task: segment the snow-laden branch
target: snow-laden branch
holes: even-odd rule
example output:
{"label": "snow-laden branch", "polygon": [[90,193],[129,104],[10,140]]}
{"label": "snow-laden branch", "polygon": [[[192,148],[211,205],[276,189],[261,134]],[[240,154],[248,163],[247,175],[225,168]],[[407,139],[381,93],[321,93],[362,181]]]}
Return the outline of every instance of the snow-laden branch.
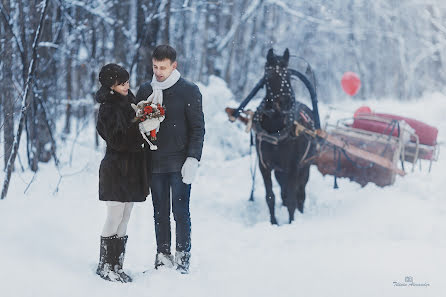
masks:
{"label": "snow-laden branch", "polygon": [[256,0],[251,2],[250,6],[248,7],[246,11],[243,15],[241,19],[234,22],[231,28],[224,38],[222,38],[218,43],[216,47],[218,53],[220,52],[226,47],[230,40],[232,40],[234,36],[241,24],[245,23],[258,9],[263,3],[265,1],[261,0]]}
{"label": "snow-laden branch", "polygon": [[322,25],[327,25],[339,27],[343,27],[348,26],[342,21],[337,19],[329,20],[325,20],[306,15],[290,7],[284,2],[280,0],[267,0],[268,3],[274,5],[281,7],[284,11],[285,12],[291,15],[295,16],[304,20],[310,22]]}
{"label": "snow-laden branch", "polygon": [[23,60],[24,56],[23,46],[16,34],[14,33],[13,26],[10,22],[10,18],[5,9],[1,1],[0,2],[0,11],[4,20],[4,22],[6,26],[9,30],[13,37],[16,42],[17,46],[22,57]]}
{"label": "snow-laden branch", "polygon": [[59,46],[59,45],[52,42],[39,42],[38,46],[40,47],[53,48],[58,48]]}
{"label": "snow-laden branch", "polygon": [[431,15],[429,14],[427,10],[425,10],[424,13],[425,16],[428,17],[434,27],[443,33],[446,34],[446,27],[438,21]]}
{"label": "snow-laden branch", "polygon": [[413,74],[418,66],[421,62],[423,60],[426,58],[431,56],[437,52],[442,53],[446,48],[446,42],[441,42],[443,43],[438,43],[433,45],[422,52],[413,59],[412,58],[412,62],[409,67],[410,71],[410,74],[414,75]]}
{"label": "snow-laden branch", "polygon": [[27,80],[25,86],[25,91],[23,92],[21,108],[21,113],[16,135],[14,139],[13,147],[7,163],[6,170],[6,174],[1,194],[0,199],[4,199],[6,197],[8,190],[14,162],[17,155],[20,142],[21,136],[24,126],[27,109],[29,105],[27,101],[28,96],[36,66],[37,54],[38,41],[41,35],[42,31],[43,23],[46,13],[48,5],[49,0],[44,0],[46,1],[42,1],[42,12],[40,18],[39,24],[36,30],[32,46],[32,58],[29,65],[28,72]]}
{"label": "snow-laden branch", "polygon": [[107,23],[111,25],[115,23],[114,19],[113,19],[103,12],[108,10],[100,7],[96,8],[94,8],[86,4],[85,1],[79,1],[71,0],[69,1],[64,1],[64,5],[65,4],[69,6],[75,6],[83,9],[93,15],[95,15],[101,18]]}

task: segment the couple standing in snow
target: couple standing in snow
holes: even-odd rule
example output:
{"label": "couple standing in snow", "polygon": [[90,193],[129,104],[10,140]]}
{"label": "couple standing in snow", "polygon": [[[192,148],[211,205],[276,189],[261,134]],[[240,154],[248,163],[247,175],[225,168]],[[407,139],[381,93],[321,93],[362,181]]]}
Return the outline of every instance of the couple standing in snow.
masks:
{"label": "couple standing in snow", "polygon": [[[157,247],[155,270],[161,266],[174,267],[182,273],[188,273],[189,269],[191,245],[191,222],[189,208],[191,185],[194,179],[201,156],[205,131],[202,107],[201,93],[196,85],[182,78],[177,68],[176,51],[170,45],[161,45],[156,47],[152,54],[153,70],[154,74],[152,80],[142,84],[135,97],[129,89],[129,73],[122,67],[116,64],[108,64],[103,67],[98,75],[101,86],[95,97],[100,105],[97,124],[97,132],[106,141],[107,148],[99,170],[99,199],[106,202],[107,210],[107,218],[101,235],[100,246],[100,256],[97,274],[104,279],[112,281],[131,282],[132,278],[122,270],[127,239],[126,230],[134,202],[144,202],[150,191],[152,197]],[[149,133],[153,128],[153,119],[148,119],[142,122],[135,122],[135,104],[142,101],[155,103],[165,107],[165,118],[159,125],[155,143],[157,150],[150,151],[140,132]],[[176,248],[175,257],[171,253],[170,205],[176,224]]]}

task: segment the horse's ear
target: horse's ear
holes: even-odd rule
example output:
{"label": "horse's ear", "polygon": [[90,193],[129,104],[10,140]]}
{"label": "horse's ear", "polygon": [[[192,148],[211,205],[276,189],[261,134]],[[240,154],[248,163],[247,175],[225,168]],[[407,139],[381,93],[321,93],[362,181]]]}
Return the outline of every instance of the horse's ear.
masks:
{"label": "horse's ear", "polygon": [[274,49],[270,48],[267,54],[267,62],[271,64],[272,62],[273,64],[274,59],[274,55],[273,50]]}
{"label": "horse's ear", "polygon": [[289,51],[287,47],[286,50],[284,52],[283,56],[284,60],[288,63],[290,55],[289,56]]}

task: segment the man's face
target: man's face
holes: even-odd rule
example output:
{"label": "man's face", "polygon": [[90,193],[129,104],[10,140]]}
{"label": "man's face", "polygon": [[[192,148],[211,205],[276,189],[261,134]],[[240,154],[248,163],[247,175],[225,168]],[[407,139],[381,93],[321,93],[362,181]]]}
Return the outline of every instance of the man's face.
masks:
{"label": "man's face", "polygon": [[167,79],[176,68],[177,67],[177,63],[176,61],[172,63],[170,59],[165,59],[160,61],[153,59],[152,58],[153,67],[153,71],[157,81],[162,82]]}

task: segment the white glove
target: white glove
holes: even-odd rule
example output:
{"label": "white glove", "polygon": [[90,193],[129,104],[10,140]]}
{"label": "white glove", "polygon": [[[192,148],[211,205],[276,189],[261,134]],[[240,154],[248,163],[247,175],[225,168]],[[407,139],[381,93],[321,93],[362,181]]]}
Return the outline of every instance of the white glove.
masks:
{"label": "white glove", "polygon": [[198,167],[199,161],[195,158],[191,157],[187,157],[187,158],[182,167],[181,171],[182,179],[183,183],[187,184],[191,184],[193,181],[195,177]]}
{"label": "white glove", "polygon": [[152,130],[157,129],[160,125],[161,122],[160,119],[156,118],[149,118],[144,121],[139,123],[140,131],[141,129],[144,133],[148,133]]}

